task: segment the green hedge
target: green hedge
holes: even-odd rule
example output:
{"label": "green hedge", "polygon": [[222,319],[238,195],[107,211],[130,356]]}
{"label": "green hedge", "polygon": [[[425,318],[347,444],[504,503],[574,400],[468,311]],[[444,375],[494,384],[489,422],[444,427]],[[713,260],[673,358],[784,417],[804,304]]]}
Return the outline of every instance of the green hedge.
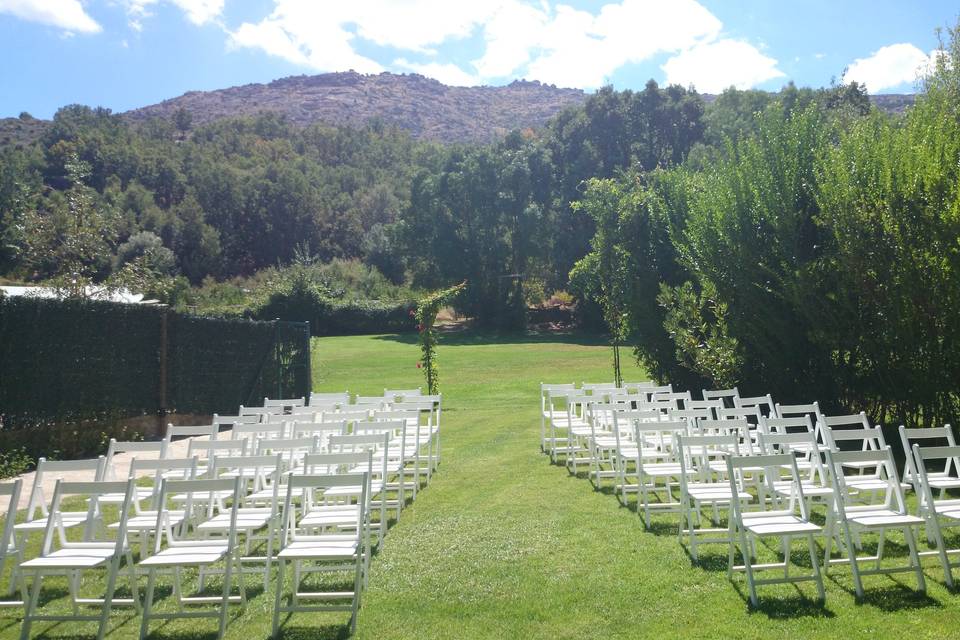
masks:
{"label": "green hedge", "polygon": [[264,396],[302,396],[310,391],[309,327],[305,324],[203,318],[179,314],[158,306],[130,305],[91,301],[67,301],[21,297],[0,300],[0,424],[4,431],[36,428],[54,424],[114,420],[118,417],[161,413],[167,411],[204,414],[235,412],[240,404],[260,404]]}
{"label": "green hedge", "polygon": [[411,315],[417,304],[411,301],[403,302],[356,301],[344,302],[329,299],[308,288],[295,288],[291,291],[274,293],[267,302],[250,314],[254,318],[265,320],[279,319],[288,321],[309,322],[313,336],[353,335],[406,332],[415,330],[416,322]]}

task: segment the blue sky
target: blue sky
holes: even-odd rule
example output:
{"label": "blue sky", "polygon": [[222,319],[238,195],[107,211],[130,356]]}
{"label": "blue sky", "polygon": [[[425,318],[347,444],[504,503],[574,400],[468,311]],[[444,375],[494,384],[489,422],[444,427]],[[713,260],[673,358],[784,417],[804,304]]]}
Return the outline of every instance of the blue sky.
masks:
{"label": "blue sky", "polygon": [[783,0],[565,0],[315,0],[0,0],[0,117],[17,116],[22,110],[47,119],[64,104],[79,103],[121,111],[158,102],[192,90],[208,90],[296,75],[353,69],[363,72],[416,72],[456,85],[505,84],[518,77],[591,90],[608,83],[619,89],[642,87],[649,78],[715,93],[730,85],[775,90],[790,80],[801,86],[822,86],[845,76],[865,83],[872,94],[913,92],[917,75],[937,45],[935,28],[955,25],[960,6],[944,1],[911,2],[846,0],[790,2]]}

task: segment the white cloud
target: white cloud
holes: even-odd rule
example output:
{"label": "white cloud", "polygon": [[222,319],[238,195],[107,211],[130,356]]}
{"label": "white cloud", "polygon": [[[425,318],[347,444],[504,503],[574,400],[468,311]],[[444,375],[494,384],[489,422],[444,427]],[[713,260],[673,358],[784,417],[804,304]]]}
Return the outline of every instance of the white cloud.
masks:
{"label": "white cloud", "polygon": [[746,89],[774,78],[784,77],[784,73],[777,69],[777,61],[763,54],[756,48],[745,42],[728,39],[700,44],[668,59],[662,67],[668,84],[694,85],[698,91],[709,93],[719,93],[730,86],[734,86],[739,89]]}
{"label": "white cloud", "polygon": [[[195,25],[199,26],[216,20],[222,12],[225,0],[166,0],[183,11],[187,19]],[[136,31],[141,31],[143,27],[143,20],[152,16],[149,7],[158,4],[164,0],[126,0],[125,4],[127,12],[129,26]]]}
{"label": "white cloud", "polygon": [[477,77],[466,72],[454,64],[450,63],[443,64],[434,62],[424,64],[420,64],[401,58],[393,61],[393,66],[420,74],[435,79],[448,86],[475,86],[481,83]]}
{"label": "white cloud", "polygon": [[82,3],[78,0],[0,0],[0,13],[6,13],[11,14],[21,19],[57,27],[67,31],[91,34],[100,32],[102,28],[85,10]]}
{"label": "white cloud", "polygon": [[[596,88],[609,81],[612,74],[625,64],[640,63],[660,54],[698,55],[707,44],[725,52],[732,47],[719,39],[723,23],[695,0],[619,0],[589,11],[543,0],[485,0],[477,3],[445,0],[367,0],[357,1],[275,0],[274,11],[258,22],[245,22],[229,33],[232,46],[254,48],[319,71],[353,70],[370,73],[384,70],[377,61],[359,52],[358,43],[365,42],[414,55],[396,55],[391,68],[415,71],[447,83],[474,84],[520,77],[565,86]],[[733,63],[749,62],[750,68],[713,66],[721,85],[742,84],[756,77],[777,77],[776,61],[744,43],[734,43],[732,48],[740,50]],[[477,36],[485,47],[472,61],[438,59],[436,50],[439,45]],[[136,2],[152,2],[157,0],[130,0]],[[753,57],[741,50],[746,46]]]}
{"label": "white cloud", "polygon": [[928,55],[913,44],[899,43],[882,47],[867,58],[856,59],[848,68],[844,76],[844,82],[855,81],[865,85],[870,92],[876,92],[916,81],[921,72],[929,67],[933,54]]}

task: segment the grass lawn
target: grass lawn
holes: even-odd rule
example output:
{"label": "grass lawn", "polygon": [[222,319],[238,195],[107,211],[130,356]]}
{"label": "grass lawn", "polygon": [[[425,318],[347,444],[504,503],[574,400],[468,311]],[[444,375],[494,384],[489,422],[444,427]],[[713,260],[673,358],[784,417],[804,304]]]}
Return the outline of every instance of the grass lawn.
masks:
{"label": "grass lawn", "polygon": [[[498,339],[471,334],[441,337],[439,360],[444,403],[442,464],[432,483],[403,514],[372,563],[369,589],[364,593],[357,633],[359,638],[666,638],[700,636],[711,638],[874,637],[946,638],[960,633],[960,596],[947,591],[935,560],[927,558],[928,596],[916,594],[912,574],[865,578],[866,600],[856,605],[848,567],[836,567],[826,581],[826,606],[816,604],[814,585],[760,587],[761,606],[753,611],[746,605],[744,579],[738,575],[735,587],[726,578],[726,546],[704,546],[696,568],[676,538],[675,518],[661,515],[654,532],[645,532],[635,511],[550,462],[539,450],[538,382],[603,381],[611,377],[609,349],[593,338],[553,336]],[[414,337],[366,336],[315,340],[314,389],[379,394],[384,389],[422,385]],[[246,615],[232,621],[227,638],[257,640],[268,637],[273,600],[270,593],[253,596]],[[288,621],[286,638],[344,637],[347,614],[299,615]],[[156,628],[155,638],[200,638],[215,625],[209,621],[180,621]],[[138,619],[127,613],[115,616],[111,638],[135,638]],[[0,609],[0,640],[16,638],[20,627],[13,612]],[[91,627],[36,625],[35,632],[50,628],[50,637],[85,637]],[[643,379],[642,371],[626,373],[627,380]],[[897,545],[888,543],[888,553],[897,553]]]}

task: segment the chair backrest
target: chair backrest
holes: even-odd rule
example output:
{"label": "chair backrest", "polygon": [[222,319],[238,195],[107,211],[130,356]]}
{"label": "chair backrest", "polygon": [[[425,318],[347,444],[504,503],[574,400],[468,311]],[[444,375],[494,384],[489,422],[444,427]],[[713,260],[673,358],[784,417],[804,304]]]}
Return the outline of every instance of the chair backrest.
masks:
{"label": "chair backrest", "polygon": [[253,424],[261,422],[261,414],[233,415],[224,415],[214,414],[212,423],[220,427],[226,426],[232,428],[239,424]]}
{"label": "chair backrest", "polygon": [[617,388],[616,382],[609,382],[593,383],[583,382],[580,388],[582,394],[588,395],[599,391],[603,391]]}
{"label": "chair backrest", "polygon": [[653,381],[649,381],[627,382],[623,382],[621,387],[629,391],[635,393],[639,393],[643,390],[652,389],[658,385]]}
{"label": "chair backrest", "polygon": [[207,437],[213,440],[217,440],[219,433],[219,424],[203,425],[178,425],[168,424],[165,439],[169,442],[175,438],[194,437]]}
{"label": "chair backrest", "polygon": [[645,400],[650,402],[655,394],[668,393],[673,393],[673,388],[672,384],[667,384],[663,385],[659,385],[637,389],[640,395],[646,396]]}
{"label": "chair backrest", "polygon": [[[631,419],[634,432],[634,439],[639,443],[638,452],[642,449],[644,444],[650,445],[659,450],[659,457],[675,459],[676,455],[675,447],[677,434],[688,433],[688,423],[684,420],[675,421],[669,420],[664,420],[653,422],[646,422],[639,420]],[[614,416],[619,426],[621,419],[621,413],[619,412]],[[642,466],[645,456],[638,455],[638,461]]]}
{"label": "chair backrest", "polygon": [[[769,514],[784,514],[795,515],[799,509],[799,517],[807,523],[811,518],[803,492],[803,487],[795,456],[790,453],[775,454],[727,456],[727,473],[731,491],[735,496],[740,489],[737,484],[747,471],[765,485],[771,487],[777,482],[781,482],[786,471],[787,482],[783,486],[788,487],[786,505],[781,501],[758,500],[758,509]],[[731,500],[731,511],[736,522],[742,522],[742,512],[739,500]]]}
{"label": "chair backrest", "polygon": [[331,436],[329,446],[330,453],[344,452],[369,451],[386,451],[392,438],[392,434],[388,432],[371,433],[340,435]]}
{"label": "chair backrest", "polygon": [[306,405],[306,400],[304,397],[296,398],[286,398],[272,399],[265,397],[264,400],[264,407],[280,407],[286,409],[294,407],[302,407]]}
{"label": "chair backrest", "polygon": [[698,420],[710,420],[714,419],[714,415],[713,408],[686,409],[672,409],[668,411],[668,417],[672,420],[687,420],[690,424],[692,429],[695,427]]}
{"label": "chair backrest", "polygon": [[[100,499],[107,494],[121,494],[123,498],[119,511],[114,542],[114,554],[119,555],[123,552],[127,538],[127,524],[134,501],[135,484],[132,478],[124,481],[67,481],[57,478],[50,507],[50,514],[58,514],[63,512],[63,500],[66,498],[87,497],[86,506],[87,522],[92,523],[102,515]],[[73,535],[69,537],[62,518],[56,517],[48,517],[41,549],[41,556],[47,556],[53,552],[54,536],[58,539],[60,548],[81,547],[92,542],[104,543],[103,537],[108,535],[112,528],[89,525],[83,528],[82,540],[77,541]]]}
{"label": "chair backrest", "polygon": [[381,396],[366,396],[357,394],[354,397],[353,405],[360,407],[380,408],[388,404],[392,400]]}
{"label": "chair backrest", "polygon": [[[145,459],[134,458],[131,462],[129,473],[129,479],[137,479],[144,475],[151,480],[152,492],[149,509],[160,509],[160,485],[166,474],[175,474],[184,479],[192,479],[196,477],[199,463],[197,456],[185,458]],[[140,500],[134,502],[134,511],[140,513]]]}
{"label": "chair backrest", "polygon": [[[947,474],[952,467],[955,471],[960,469],[960,446],[955,445],[922,447],[915,443],[912,448],[908,457],[913,459],[912,463],[919,501],[921,511],[928,509],[933,513],[936,500],[930,485],[930,471],[928,467],[946,469]],[[955,504],[955,498],[949,498],[951,506]]]}
{"label": "chair backrest", "polygon": [[745,419],[753,425],[759,425],[762,415],[758,406],[751,407],[738,407],[718,409],[716,412],[718,419]]}
{"label": "chair backrest", "polygon": [[692,397],[689,391],[685,392],[673,392],[655,393],[652,397],[652,401],[658,402],[670,401],[675,409],[686,409],[686,404],[684,403],[691,401]]}
{"label": "chair backrest", "polygon": [[321,449],[325,449],[327,440],[329,435],[346,433],[348,429],[348,423],[344,421],[336,422],[299,422],[291,424],[291,430],[290,435],[293,439],[313,437],[318,437],[320,440],[319,445]]}
{"label": "chair backrest", "polygon": [[321,451],[320,440],[319,436],[307,436],[307,437],[276,439],[266,439],[258,440],[255,450],[255,455],[273,455],[280,454],[285,467],[291,470],[298,469],[305,455]]}
{"label": "chair backrest", "polygon": [[760,396],[744,397],[736,396],[734,399],[736,407],[747,408],[755,407],[761,410],[761,416],[770,417],[778,417],[775,404],[770,394]]}
{"label": "chair backrest", "polygon": [[333,403],[336,404],[348,404],[350,399],[350,394],[346,391],[342,392],[311,392],[309,399],[309,405]]}
{"label": "chair backrest", "polygon": [[736,400],[739,396],[739,391],[737,387],[731,387],[733,388],[726,389],[702,390],[702,400],[722,400],[727,407],[732,407],[736,406]]}
{"label": "chair backrest", "polygon": [[263,439],[280,439],[284,438],[288,435],[287,422],[274,423],[237,424],[234,427],[230,436],[234,439],[252,439],[256,440]]}
{"label": "chair backrest", "polygon": [[42,457],[38,460],[28,501],[26,517],[26,521],[48,516],[50,504],[45,497],[43,487],[44,479],[66,473],[85,475],[85,480],[94,481],[102,481],[105,475],[106,461],[104,455],[94,459],[68,460],[48,460]]}
{"label": "chair backrest", "polygon": [[158,441],[121,441],[111,438],[105,455],[104,480],[120,480],[114,465],[114,456],[118,454],[133,453],[139,456],[152,453],[156,454],[157,458],[164,458],[167,454],[169,442],[165,439]]}
{"label": "chair backrest", "polygon": [[0,483],[0,497],[5,497],[7,500],[7,508],[0,526],[0,572],[5,568],[5,559],[6,555],[11,549],[14,540],[13,533],[23,482],[21,478],[17,478],[12,482],[4,483]]}
{"label": "chair backrest", "polygon": [[762,417],[760,423],[760,430],[764,433],[787,433],[808,432],[816,436],[816,432],[810,415],[801,415],[792,417]]}
{"label": "chair backrest", "polygon": [[715,472],[711,468],[710,463],[720,461],[731,455],[740,455],[740,439],[736,434],[718,435],[689,435],[677,432],[676,443],[681,469],[680,477],[682,491],[687,492],[687,477],[692,474],[701,483],[720,482]]}
{"label": "chair backrest", "polygon": [[[909,429],[902,425],[898,429],[903,450],[905,454],[905,462],[902,477],[902,481],[911,483],[917,495],[920,496],[919,480],[913,454],[913,446],[919,442],[923,442],[925,447],[931,446],[929,440],[937,440],[949,447],[956,446],[955,438],[951,425],[947,424],[943,427],[935,428],[934,427],[914,428]],[[945,475],[955,474],[960,471],[960,466],[956,466],[952,458],[947,457],[943,459],[946,467],[940,471]]]}
{"label": "chair backrest", "polygon": [[[833,485],[838,517],[842,520],[846,518],[846,511],[851,508],[858,508],[882,506],[903,515],[907,513],[905,500],[891,449],[885,446],[881,449],[846,451],[826,450],[827,464]],[[874,478],[884,481],[880,487],[872,487],[872,491],[859,491],[854,494],[847,490],[847,482],[860,479],[861,476],[847,476],[844,472],[844,466],[853,464],[874,466],[877,470]]]}
{"label": "chair backrest", "polygon": [[353,409],[349,410],[343,410],[331,413],[324,412],[321,416],[321,422],[337,422],[344,421],[351,423],[360,420],[366,420],[370,418],[372,412],[368,409]]}
{"label": "chair backrest", "polygon": [[[241,487],[238,495],[240,500],[246,504],[248,495],[268,489],[272,489],[272,497],[268,502],[275,512],[279,507],[279,500],[278,487],[280,483],[280,478],[284,471],[282,454],[271,455],[216,456],[211,463],[211,478],[219,478],[234,475],[241,478]],[[264,501],[260,500],[259,505]]]}
{"label": "chair backrest", "polygon": [[418,386],[417,388],[405,389],[384,389],[383,396],[390,402],[397,402],[421,396],[422,394],[422,389]]}
{"label": "chair backrest", "polygon": [[188,447],[187,457],[197,457],[203,460],[209,459],[215,456],[228,455],[237,455],[241,456],[247,453],[249,446],[249,439],[245,437],[226,440],[191,440]]}
{"label": "chair backrest", "polygon": [[713,415],[711,417],[716,418],[716,410],[725,408],[725,406],[722,400],[692,400],[686,404],[688,409],[710,409]]}
{"label": "chair backrest", "polygon": [[185,497],[183,508],[190,520],[208,519],[223,511],[225,505],[229,504],[229,527],[227,537],[228,548],[232,550],[236,544],[237,531],[236,527],[242,481],[239,475],[234,478],[217,478],[178,480],[168,479],[162,480],[159,494],[154,554],[159,553],[164,544],[169,547],[184,546],[184,543],[190,544],[191,539],[203,540],[206,534],[193,527],[173,527],[166,506],[170,496],[181,495]]}
{"label": "chair backrest", "polygon": [[387,473],[387,458],[383,457],[378,465],[374,463],[373,449],[354,451],[310,454],[304,459],[303,474],[345,474],[355,470],[363,470],[372,477],[385,478]]}
{"label": "chair backrest", "polygon": [[871,450],[880,449],[886,446],[881,427],[870,427],[863,412],[862,413],[848,416],[821,416],[821,434],[826,448],[836,451],[845,448],[845,443],[853,444],[858,443],[861,450]]}
{"label": "chair backrest", "polygon": [[[360,525],[355,533],[358,542],[365,544],[368,539],[370,519],[370,473],[329,474],[294,474],[289,476],[283,511],[284,515],[281,537],[281,545],[298,538],[297,510],[305,511],[313,501],[311,496],[315,493],[339,487],[361,487],[361,493],[358,500],[361,514]],[[357,553],[358,562],[362,553]],[[300,498],[298,506],[296,497]]]}
{"label": "chair backrest", "polygon": [[242,405],[239,408],[239,415],[246,416],[260,416],[262,422],[266,416],[277,415],[281,415],[285,414],[285,408],[281,406],[251,407],[246,407]]}
{"label": "chair backrest", "polygon": [[784,431],[776,432],[767,432],[761,431],[758,435],[758,443],[759,453],[765,455],[783,453],[788,453],[802,458],[809,461],[809,468],[804,479],[810,483],[825,486],[829,483],[827,472],[822,462],[814,431],[812,429],[808,431],[788,432]]}

